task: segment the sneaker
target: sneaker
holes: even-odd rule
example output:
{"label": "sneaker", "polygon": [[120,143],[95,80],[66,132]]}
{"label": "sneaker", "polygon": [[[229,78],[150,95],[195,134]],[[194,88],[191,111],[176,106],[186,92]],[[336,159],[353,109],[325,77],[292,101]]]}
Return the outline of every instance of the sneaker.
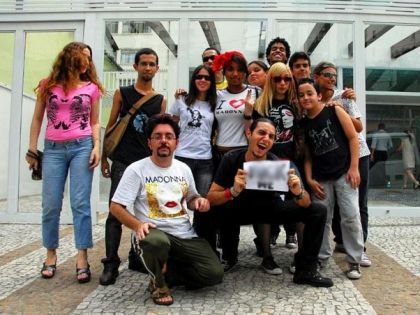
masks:
{"label": "sneaker", "polygon": [[293,249],[297,247],[297,242],[296,238],[294,234],[290,234],[292,235],[287,235],[286,238],[286,242],[285,246],[289,249]]}
{"label": "sneaker", "polygon": [[295,274],[296,270],[295,262],[294,261],[290,264],[289,268],[289,272],[292,274]]}
{"label": "sneaker", "polygon": [[349,265],[349,269],[346,274],[348,278],[352,280],[356,280],[360,278],[361,276],[360,267],[359,269],[359,264],[351,263]]}
{"label": "sneaker", "polygon": [[341,243],[336,243],[335,249],[333,249],[337,252],[344,253],[346,253],[346,251],[343,244]]}
{"label": "sneaker", "polygon": [[221,262],[223,266],[224,272],[227,273],[231,271],[232,271],[237,264],[238,260],[222,260]]}
{"label": "sneaker", "polygon": [[263,254],[261,246],[259,241],[258,238],[254,238],[254,241],[253,239],[256,249],[256,256],[261,257],[263,257]]}
{"label": "sneaker", "polygon": [[362,257],[360,262],[360,266],[365,267],[369,267],[373,264],[372,263],[370,259],[366,253],[364,252],[363,251]]}
{"label": "sneaker", "polygon": [[272,256],[270,256],[264,258],[261,264],[261,266],[266,273],[273,275],[278,275],[282,274],[282,269],[277,265]]}
{"label": "sneaker", "polygon": [[293,282],[297,284],[307,284],[314,287],[331,287],[334,285],[332,280],[330,278],[324,277],[317,271],[301,271],[296,273],[295,273],[293,277]]}

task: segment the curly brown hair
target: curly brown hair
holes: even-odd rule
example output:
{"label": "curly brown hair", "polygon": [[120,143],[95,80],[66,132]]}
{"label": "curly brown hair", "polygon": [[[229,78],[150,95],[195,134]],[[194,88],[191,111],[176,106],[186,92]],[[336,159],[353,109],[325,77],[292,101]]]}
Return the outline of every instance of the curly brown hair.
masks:
{"label": "curly brown hair", "polygon": [[35,91],[42,100],[45,101],[52,87],[58,84],[62,86],[65,93],[67,94],[71,87],[70,83],[78,80],[95,83],[103,94],[105,93],[105,89],[98,79],[95,66],[91,58],[89,60],[89,64],[85,73],[80,73],[83,66],[83,50],[87,48],[92,56],[92,50],[90,46],[81,42],[71,42],[65,46],[61,52],[58,55],[54,63],[51,71],[48,77],[40,81],[39,85],[35,89]]}

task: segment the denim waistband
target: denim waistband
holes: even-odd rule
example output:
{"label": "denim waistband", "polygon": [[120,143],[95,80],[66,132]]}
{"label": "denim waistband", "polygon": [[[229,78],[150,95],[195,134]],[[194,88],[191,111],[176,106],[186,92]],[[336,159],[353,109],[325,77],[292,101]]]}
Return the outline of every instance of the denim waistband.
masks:
{"label": "denim waistband", "polygon": [[45,145],[56,146],[65,146],[73,144],[83,143],[92,140],[92,136],[87,136],[80,138],[76,139],[61,141],[54,141],[46,139],[44,140]]}

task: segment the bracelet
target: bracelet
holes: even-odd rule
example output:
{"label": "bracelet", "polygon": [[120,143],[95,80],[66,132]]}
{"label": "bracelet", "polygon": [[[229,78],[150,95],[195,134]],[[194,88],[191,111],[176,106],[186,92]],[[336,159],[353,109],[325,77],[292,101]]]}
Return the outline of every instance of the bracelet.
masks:
{"label": "bracelet", "polygon": [[231,191],[231,189],[227,188],[224,190],[224,195],[226,199],[231,200],[233,199]]}
{"label": "bracelet", "polygon": [[234,187],[233,185],[230,189],[230,192],[233,198],[236,198],[240,193],[241,192],[237,192],[234,188]]}
{"label": "bracelet", "polygon": [[245,120],[252,120],[252,116],[250,115],[248,115],[244,114],[243,116]]}

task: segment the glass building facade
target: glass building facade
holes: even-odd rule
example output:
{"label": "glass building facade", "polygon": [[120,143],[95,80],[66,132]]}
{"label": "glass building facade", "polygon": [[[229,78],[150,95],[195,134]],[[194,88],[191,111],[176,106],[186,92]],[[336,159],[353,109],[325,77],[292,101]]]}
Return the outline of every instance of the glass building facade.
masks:
{"label": "glass building facade", "polygon": [[[123,0],[118,2],[90,0],[57,1],[25,0],[5,0],[0,3],[0,130],[2,134],[0,149],[3,158],[0,162],[0,222],[28,221],[37,223],[39,214],[41,183],[31,181],[24,156],[28,146],[29,128],[35,102],[33,89],[41,79],[47,75],[56,54],[67,43],[74,40],[87,42],[93,49],[93,58],[107,90],[102,100],[102,128],[107,124],[115,88],[135,83],[136,75],[132,67],[135,52],[142,47],[150,47],[158,51],[160,70],[154,80],[155,89],[166,96],[170,107],[176,87],[187,87],[190,70],[200,64],[202,51],[210,45],[222,51],[237,50],[243,52],[249,62],[256,59],[265,61],[265,49],[270,40],[278,36],[286,39],[291,47],[291,52],[304,51],[310,55],[312,67],[321,61],[331,61],[337,66],[338,74],[337,88],[351,87],[355,90],[368,142],[372,141],[381,122],[392,139],[392,147],[388,153],[388,159],[375,164],[371,169],[369,197],[369,209],[372,214],[420,215],[420,190],[414,190],[410,182],[404,190],[404,170],[402,143],[410,132],[415,158],[414,174],[419,178],[420,164],[418,149],[420,145],[420,2],[370,1],[267,1],[235,0],[212,3],[205,1],[173,1],[153,0],[146,2]],[[95,211],[107,211],[109,182],[96,171],[92,199]],[[65,197],[66,205],[63,213],[68,214],[68,203]]]}

